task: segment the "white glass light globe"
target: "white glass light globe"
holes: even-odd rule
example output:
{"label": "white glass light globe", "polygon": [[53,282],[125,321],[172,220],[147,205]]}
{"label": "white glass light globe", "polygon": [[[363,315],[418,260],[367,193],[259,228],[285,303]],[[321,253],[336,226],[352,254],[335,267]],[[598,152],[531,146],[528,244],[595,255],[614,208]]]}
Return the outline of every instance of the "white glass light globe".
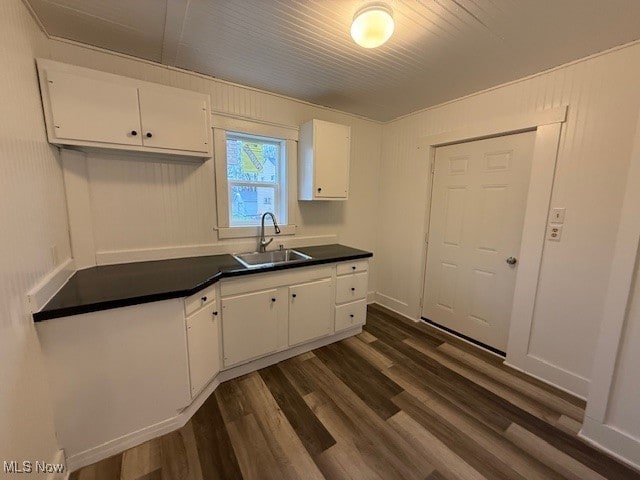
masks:
{"label": "white glass light globe", "polygon": [[390,9],[382,5],[377,4],[366,6],[356,13],[351,28],[351,36],[357,44],[365,48],[375,48],[385,43],[391,36],[394,30],[394,21]]}

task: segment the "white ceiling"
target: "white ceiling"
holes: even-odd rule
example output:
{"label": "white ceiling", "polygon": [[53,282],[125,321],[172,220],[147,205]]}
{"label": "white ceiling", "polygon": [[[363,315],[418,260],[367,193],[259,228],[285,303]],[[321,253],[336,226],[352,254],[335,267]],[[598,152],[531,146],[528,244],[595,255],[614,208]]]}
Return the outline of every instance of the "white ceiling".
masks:
{"label": "white ceiling", "polygon": [[640,0],[387,0],[394,10],[396,30],[389,42],[378,49],[367,50],[357,46],[350,37],[349,28],[354,13],[366,0],[28,0],[49,34],[70,39],[324,105],[383,121],[423,108],[531,74],[640,38]]}

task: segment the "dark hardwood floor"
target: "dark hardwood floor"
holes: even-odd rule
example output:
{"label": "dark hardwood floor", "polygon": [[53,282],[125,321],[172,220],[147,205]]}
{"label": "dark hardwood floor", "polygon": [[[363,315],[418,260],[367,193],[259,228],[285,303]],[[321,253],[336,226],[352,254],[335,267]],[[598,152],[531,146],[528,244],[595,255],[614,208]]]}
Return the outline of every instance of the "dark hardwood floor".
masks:
{"label": "dark hardwood floor", "polygon": [[640,479],[640,475],[580,440],[576,435],[581,425],[585,403],[503,365],[500,359],[423,324],[414,324],[376,307],[370,307],[364,333],[222,384],[183,428],[73,473],[71,479],[89,480],[214,479],[518,479]]}

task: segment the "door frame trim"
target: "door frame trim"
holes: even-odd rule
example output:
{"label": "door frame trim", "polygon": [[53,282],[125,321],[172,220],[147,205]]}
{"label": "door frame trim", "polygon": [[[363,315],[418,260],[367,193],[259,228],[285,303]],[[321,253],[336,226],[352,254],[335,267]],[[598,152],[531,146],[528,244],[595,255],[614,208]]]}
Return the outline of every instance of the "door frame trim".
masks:
{"label": "door frame trim", "polygon": [[586,397],[589,380],[544,361],[529,352],[530,340],[547,224],[555,173],[562,126],[566,122],[568,105],[521,115],[490,118],[484,122],[456,130],[419,138],[418,150],[424,153],[429,163],[427,198],[430,207],[426,209],[423,237],[426,244],[421,255],[422,268],[420,310],[418,317],[422,316],[424,293],[433,179],[432,173],[437,147],[531,131],[535,131],[535,138],[529,187],[527,198],[519,263],[516,278],[505,363],[541,378],[552,384],[571,391],[582,398]]}

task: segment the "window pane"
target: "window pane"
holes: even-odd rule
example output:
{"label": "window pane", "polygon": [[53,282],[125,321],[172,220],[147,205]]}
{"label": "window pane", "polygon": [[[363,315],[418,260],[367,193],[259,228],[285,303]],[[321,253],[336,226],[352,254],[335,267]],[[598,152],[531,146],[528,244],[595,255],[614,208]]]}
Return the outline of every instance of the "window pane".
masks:
{"label": "window pane", "polygon": [[227,140],[227,174],[229,180],[274,183],[278,183],[278,165],[280,157],[280,144],[247,137],[239,137],[228,135]]}
{"label": "window pane", "polygon": [[231,225],[248,224],[258,224],[263,214],[268,211],[275,213],[277,216],[278,210],[276,191],[275,187],[262,187],[230,185],[230,207],[231,211],[230,220]]}

